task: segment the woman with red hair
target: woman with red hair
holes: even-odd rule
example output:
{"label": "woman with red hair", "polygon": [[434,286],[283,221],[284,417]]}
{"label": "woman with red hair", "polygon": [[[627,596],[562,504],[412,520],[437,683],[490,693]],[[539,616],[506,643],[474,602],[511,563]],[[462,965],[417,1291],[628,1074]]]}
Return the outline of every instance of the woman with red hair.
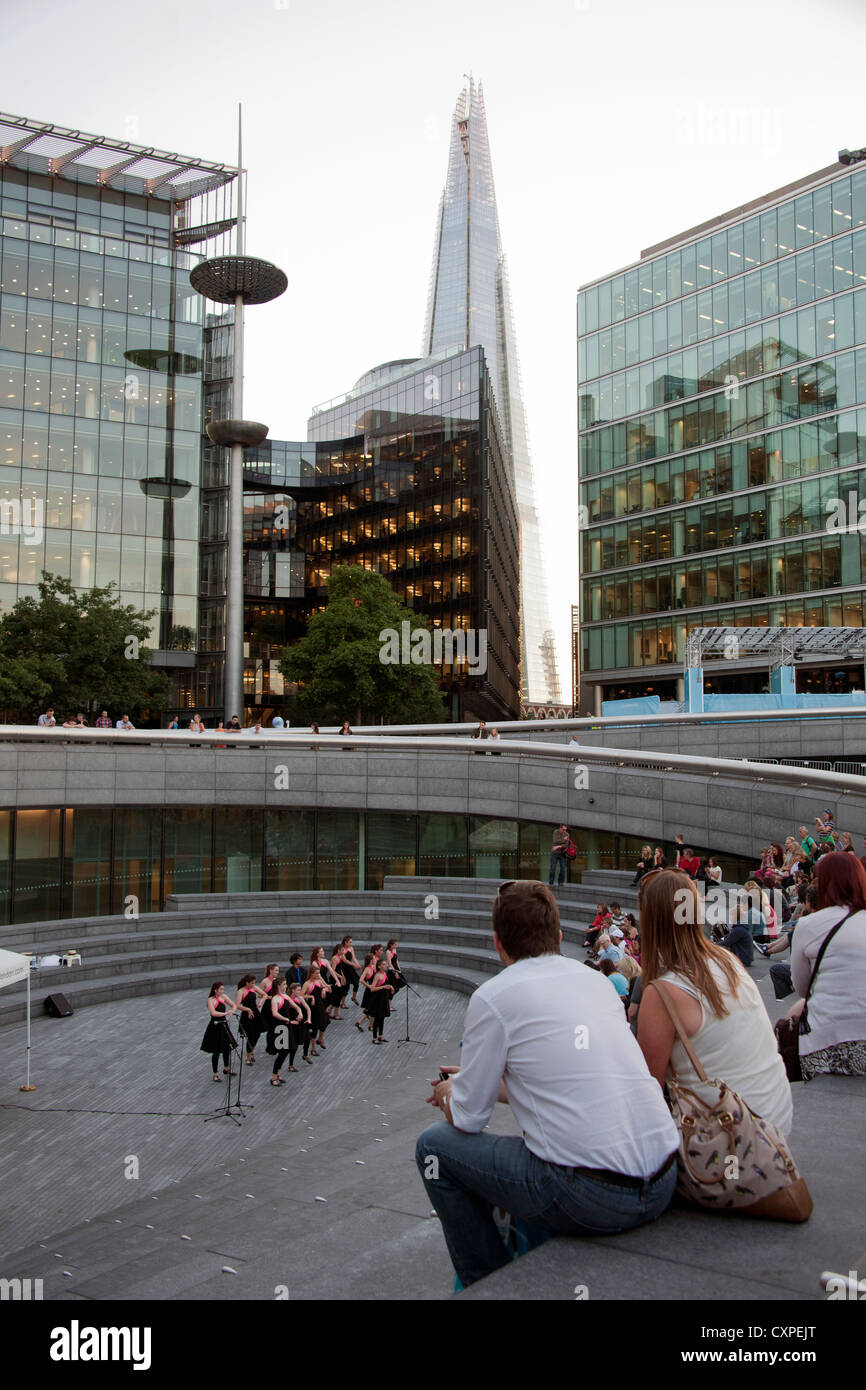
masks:
{"label": "woman with red hair", "polygon": [[[807,1031],[799,1036],[800,1062],[804,1083],[821,1073],[866,1076],[866,871],[856,856],[841,851],[822,855],[815,869],[818,910],[800,919],[792,939],[792,979],[801,997],[787,1015],[793,1019],[802,1015],[808,993]],[[828,942],[818,969],[814,974],[818,955],[824,942]]]}

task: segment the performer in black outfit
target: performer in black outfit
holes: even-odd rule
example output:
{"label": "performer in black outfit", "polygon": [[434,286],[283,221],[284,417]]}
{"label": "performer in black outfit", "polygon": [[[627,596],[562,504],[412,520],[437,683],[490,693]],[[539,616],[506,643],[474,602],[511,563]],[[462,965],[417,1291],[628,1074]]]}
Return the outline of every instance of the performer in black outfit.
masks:
{"label": "performer in black outfit", "polygon": [[223,982],[216,981],[212,986],[207,1002],[210,1019],[202,1039],[200,1050],[212,1055],[213,1081],[221,1082],[219,1071],[219,1057],[223,1059],[224,1075],[235,1075],[230,1068],[230,1053],[236,1042],[226,1020],[235,1010],[235,1006],[226,996]]}
{"label": "performer in black outfit", "polygon": [[246,1065],[253,1065],[255,1046],[265,1026],[259,1014],[258,1003],[259,999],[267,999],[267,994],[265,990],[256,985],[255,973],[249,972],[239,979],[235,1005],[240,1011],[239,1032],[246,1038]]}
{"label": "performer in black outfit", "polygon": [[274,983],[269,1004],[273,1020],[273,1024],[268,1036],[266,1051],[275,1058],[272,1076],[269,1083],[273,1086],[279,1086],[285,1084],[280,1075],[281,1068],[290,1051],[290,1024],[298,1016],[289,996],[284,993],[286,982],[285,977],[278,977]]}
{"label": "performer in black outfit", "polygon": [[279,966],[275,963],[269,963],[266,967],[264,976],[261,982],[260,1016],[262,1033],[266,1034],[266,1050],[270,1055],[270,1049],[267,1045],[274,1022],[270,1007],[270,999],[276,978],[279,974]]}
{"label": "performer in black outfit", "polygon": [[388,943],[384,954],[384,958],[388,981],[392,986],[395,995],[401,988],[405,987],[406,983],[397,956],[397,950],[398,944],[397,939],[391,939]]}
{"label": "performer in black outfit", "polygon": [[288,986],[289,1001],[297,1010],[297,1017],[290,1022],[289,1035],[289,1072],[295,1072],[294,1060],[299,1046],[303,1048],[303,1061],[312,1066],[312,1062],[308,1055],[310,1042],[312,1016],[308,1003],[301,993],[301,985],[294,979]]}
{"label": "performer in black outfit", "polygon": [[393,992],[393,986],[388,983],[387,972],[385,968],[384,961],[380,961],[369,986],[370,1000],[370,1012],[373,1022],[373,1044],[380,1044],[386,1041],[382,1036],[385,1020],[391,1013],[389,1000]]}
{"label": "performer in black outfit", "polygon": [[347,983],[352,988],[352,1003],[358,1004],[357,995],[361,966],[354,952],[353,939],[351,935],[343,938],[341,944],[343,949],[342,970]]}

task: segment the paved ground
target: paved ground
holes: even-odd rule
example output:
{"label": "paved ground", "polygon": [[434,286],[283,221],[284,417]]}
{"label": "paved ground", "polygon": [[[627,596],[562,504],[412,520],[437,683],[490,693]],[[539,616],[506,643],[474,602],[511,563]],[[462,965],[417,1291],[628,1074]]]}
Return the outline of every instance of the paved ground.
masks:
{"label": "paved ground", "polygon": [[[255,1102],[239,1127],[224,1117],[204,1123],[222,1096],[198,1047],[206,1021],[203,996],[172,995],[91,1007],[66,1020],[34,1020],[33,1095],[21,1094],[23,1027],[1,1030],[0,1094],[5,1142],[0,1166],[4,1211],[0,1277],[43,1278],[47,1299],[398,1299],[445,1299],[453,1288],[450,1262],[414,1165],[416,1134],[430,1119],[425,1081],[443,1061],[456,1061],[467,998],[432,989],[410,1000],[412,1037],[428,1040],[428,1047],[397,1046],[405,1027],[402,1005],[388,1026],[389,1045],[377,1050],[345,1020],[327,1030],[327,1052],[277,1090],[269,1087],[266,1056],[243,1072],[243,1098]],[[856,1165],[866,1097],[859,1083],[827,1077],[828,1087],[795,1088],[794,1151],[813,1187],[817,1214],[805,1229],[671,1214],[651,1229],[612,1241],[554,1241],[471,1292],[473,1297],[573,1299],[573,1285],[587,1282],[594,1297],[820,1297],[820,1269],[847,1269],[865,1245]],[[491,1128],[514,1133],[509,1110],[499,1107]],[[771,997],[764,960],[753,969],[765,999]]]}

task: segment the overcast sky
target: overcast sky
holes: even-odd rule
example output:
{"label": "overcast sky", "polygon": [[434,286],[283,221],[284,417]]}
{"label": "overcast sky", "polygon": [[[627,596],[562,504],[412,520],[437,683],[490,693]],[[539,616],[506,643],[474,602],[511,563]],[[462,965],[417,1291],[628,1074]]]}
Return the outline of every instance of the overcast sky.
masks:
{"label": "overcast sky", "polygon": [[420,351],[437,205],[447,166],[449,121],[466,72],[484,85],[501,229],[508,260],[564,693],[569,694],[569,605],[577,599],[575,291],[578,285],[636,260],[642,248],[834,161],[839,148],[866,146],[866,4],[861,0],[656,0],[367,0],[154,0],[127,6],[112,0],[43,0],[27,9],[4,0],[2,108],[8,112],[219,162],[236,159],[236,102],[243,102],[249,189],[248,252],[275,260],[289,276],[289,291],[273,304],[248,310],[245,415],[268,422],[273,438],[304,439],[309,408],[347,390],[369,366]]}

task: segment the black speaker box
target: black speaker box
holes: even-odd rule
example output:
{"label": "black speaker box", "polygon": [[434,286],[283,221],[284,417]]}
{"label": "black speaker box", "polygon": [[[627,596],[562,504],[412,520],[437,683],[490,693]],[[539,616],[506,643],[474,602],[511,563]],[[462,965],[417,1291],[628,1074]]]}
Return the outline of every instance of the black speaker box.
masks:
{"label": "black speaker box", "polygon": [[75,1011],[64,994],[59,992],[47,996],[44,1002],[44,1009],[46,1014],[55,1018],[71,1016]]}

